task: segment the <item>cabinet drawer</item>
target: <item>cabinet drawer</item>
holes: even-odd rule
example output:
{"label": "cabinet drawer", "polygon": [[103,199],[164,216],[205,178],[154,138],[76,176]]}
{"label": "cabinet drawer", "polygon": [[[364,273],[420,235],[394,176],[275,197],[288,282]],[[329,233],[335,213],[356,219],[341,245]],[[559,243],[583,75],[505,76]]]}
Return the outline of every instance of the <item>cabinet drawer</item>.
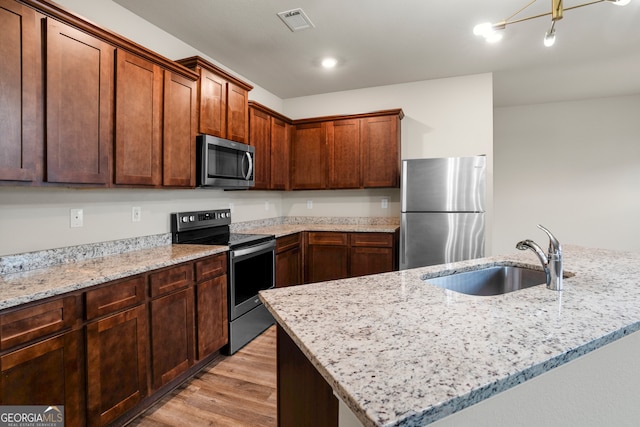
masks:
{"label": "cabinet drawer", "polygon": [[284,236],[276,239],[276,253],[280,253],[300,246],[300,237],[301,233],[295,233],[295,234]]}
{"label": "cabinet drawer", "polygon": [[0,316],[0,349],[4,350],[17,345],[23,344],[35,339],[67,329],[72,327],[77,318],[76,305],[76,298],[72,296],[67,297],[21,309]]}
{"label": "cabinet drawer", "polygon": [[105,315],[116,312],[122,309],[134,306],[142,302],[145,297],[145,293],[146,277],[142,275],[112,283],[100,288],[86,292],[85,296],[86,300],[86,318],[89,320]]}
{"label": "cabinet drawer", "polygon": [[195,263],[196,275],[196,281],[200,282],[200,281],[226,274],[227,265],[227,258],[226,254],[221,254],[201,260],[200,260]]}
{"label": "cabinet drawer", "polygon": [[151,297],[155,297],[161,295],[183,288],[193,283],[194,272],[192,263],[188,263],[150,274],[150,293]]}
{"label": "cabinet drawer", "polygon": [[389,233],[350,233],[350,245],[353,246],[380,247],[393,247],[393,234]]}
{"label": "cabinet drawer", "polygon": [[308,232],[308,245],[325,245],[346,246],[347,242],[348,234],[346,233],[332,232]]}

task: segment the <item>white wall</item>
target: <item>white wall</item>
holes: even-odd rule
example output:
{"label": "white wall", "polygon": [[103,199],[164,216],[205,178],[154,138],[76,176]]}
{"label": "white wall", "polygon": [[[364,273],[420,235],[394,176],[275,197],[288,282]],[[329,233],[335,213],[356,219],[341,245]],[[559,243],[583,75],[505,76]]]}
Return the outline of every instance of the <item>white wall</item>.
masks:
{"label": "white wall", "polygon": [[552,231],[561,242],[587,246],[636,251],[640,250],[640,122],[640,95],[626,96],[510,107],[495,108],[494,141],[495,163],[494,207],[495,211],[494,252],[512,252],[517,241],[530,237],[546,248],[547,238],[535,225],[541,223]]}

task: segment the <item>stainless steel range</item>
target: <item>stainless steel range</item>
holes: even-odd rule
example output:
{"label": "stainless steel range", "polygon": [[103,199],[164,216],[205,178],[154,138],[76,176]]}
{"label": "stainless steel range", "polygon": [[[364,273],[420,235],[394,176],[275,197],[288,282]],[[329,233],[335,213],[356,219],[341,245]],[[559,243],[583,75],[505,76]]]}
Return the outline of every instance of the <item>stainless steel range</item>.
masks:
{"label": "stainless steel range", "polygon": [[274,319],[258,298],[258,291],[275,287],[275,236],[260,234],[243,234],[230,232],[231,215],[229,209],[171,213],[172,242],[177,244],[225,245],[229,247],[228,266],[228,297],[229,343],[226,349],[227,354],[233,354],[274,323]]}

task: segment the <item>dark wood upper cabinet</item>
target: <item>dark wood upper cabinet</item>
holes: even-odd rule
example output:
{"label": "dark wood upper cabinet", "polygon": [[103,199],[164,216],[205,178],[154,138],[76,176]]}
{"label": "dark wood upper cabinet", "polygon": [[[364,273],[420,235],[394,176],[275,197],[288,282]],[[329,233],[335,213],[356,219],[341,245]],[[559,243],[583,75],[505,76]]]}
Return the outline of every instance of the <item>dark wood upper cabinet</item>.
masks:
{"label": "dark wood upper cabinet", "polygon": [[254,189],[269,189],[271,185],[271,116],[263,111],[250,107],[249,110],[250,135],[249,144],[255,147],[254,166],[254,178],[255,182]]}
{"label": "dark wood upper cabinet", "polygon": [[400,183],[399,177],[400,149],[400,122],[402,114],[395,114],[372,117],[362,119],[361,126],[362,143],[361,147],[362,161],[362,183],[364,188],[383,187],[399,187]]}
{"label": "dark wood upper cabinet", "polygon": [[163,98],[163,71],[157,64],[119,49],[116,53],[116,122],[115,145],[115,184],[147,185],[156,186],[162,184],[162,120]]}
{"label": "dark wood upper cabinet", "polygon": [[165,70],[164,84],[163,151],[163,186],[195,188],[195,143],[197,122],[196,118],[197,82],[167,70]]}
{"label": "dark wood upper cabinet", "polygon": [[249,140],[248,135],[248,91],[242,87],[230,82],[227,85],[227,127],[226,138],[235,141],[248,144]]}
{"label": "dark wood upper cabinet", "polygon": [[332,116],[293,120],[294,134],[291,145],[291,189],[333,189],[395,187],[399,186],[400,140],[400,121],[404,115],[401,109],[342,116]]}
{"label": "dark wood upper cabinet", "polygon": [[249,101],[249,144],[255,147],[255,189],[262,189],[287,190],[289,186],[289,155],[290,119],[254,101]]}
{"label": "dark wood upper cabinet", "polygon": [[58,183],[81,183],[106,185],[111,182],[110,165],[113,135],[114,61],[114,47],[88,34],[47,17],[46,27],[46,181]]}
{"label": "dark wood upper cabinet", "polygon": [[276,117],[271,117],[271,184],[270,188],[276,190],[288,190],[290,185],[289,175],[290,167],[290,154],[289,156],[291,127],[290,123]]}
{"label": "dark wood upper cabinet", "polygon": [[361,175],[360,152],[361,147],[360,128],[360,119],[351,119],[349,120],[338,120],[328,123],[327,127],[328,131],[329,163],[329,187],[336,189],[361,188]]}
{"label": "dark wood upper cabinet", "polygon": [[199,132],[223,138],[226,134],[226,119],[227,103],[226,80],[212,72],[205,69],[200,69],[199,94]]}
{"label": "dark wood upper cabinet", "polygon": [[323,189],[327,188],[327,127],[325,122],[313,123],[296,125],[293,134],[291,146],[291,188],[294,190],[313,189]]}
{"label": "dark wood upper cabinet", "polygon": [[0,106],[0,180],[33,181],[36,177],[36,154],[41,145],[36,144],[38,138],[37,89],[36,67],[38,63],[39,44],[37,40],[38,35],[34,11],[12,0],[0,0],[0,27],[2,31],[0,38]]}
{"label": "dark wood upper cabinet", "polygon": [[200,77],[198,83],[197,111],[198,119],[198,132],[215,136],[247,144],[249,143],[248,93],[253,87],[235,77],[213,64],[197,56],[181,59],[176,62],[198,73]]}

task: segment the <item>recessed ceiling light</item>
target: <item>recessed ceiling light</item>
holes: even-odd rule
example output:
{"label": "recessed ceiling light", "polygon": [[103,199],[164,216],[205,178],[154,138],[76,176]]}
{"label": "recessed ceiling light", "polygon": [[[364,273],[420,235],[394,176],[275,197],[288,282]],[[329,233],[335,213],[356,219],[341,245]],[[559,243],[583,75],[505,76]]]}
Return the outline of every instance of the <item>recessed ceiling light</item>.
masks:
{"label": "recessed ceiling light", "polygon": [[321,65],[325,68],[334,68],[337,64],[338,63],[337,59],[336,59],[332,57],[327,57],[323,59],[322,58]]}

